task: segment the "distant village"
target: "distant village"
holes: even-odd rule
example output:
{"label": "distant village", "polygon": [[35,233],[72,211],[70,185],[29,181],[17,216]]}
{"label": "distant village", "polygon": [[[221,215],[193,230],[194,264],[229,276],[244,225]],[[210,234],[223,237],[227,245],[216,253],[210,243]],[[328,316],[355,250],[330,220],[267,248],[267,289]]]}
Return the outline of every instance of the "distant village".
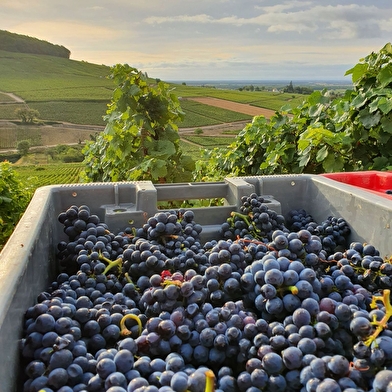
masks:
{"label": "distant village", "polygon": [[283,93],[307,94],[311,94],[314,90],[314,89],[308,87],[300,86],[294,86],[292,81],[290,81],[290,83],[286,86],[281,88],[273,87],[260,86],[248,85],[241,87],[238,88],[239,91],[270,91],[278,93],[280,92]]}

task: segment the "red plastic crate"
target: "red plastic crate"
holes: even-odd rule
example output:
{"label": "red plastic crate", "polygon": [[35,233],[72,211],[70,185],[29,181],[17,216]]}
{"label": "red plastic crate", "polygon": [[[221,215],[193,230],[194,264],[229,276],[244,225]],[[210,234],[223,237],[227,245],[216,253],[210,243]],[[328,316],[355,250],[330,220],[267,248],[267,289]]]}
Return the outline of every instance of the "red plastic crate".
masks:
{"label": "red plastic crate", "polygon": [[368,191],[379,195],[392,200],[392,194],[389,195],[389,191],[392,193],[392,172],[388,171],[362,171],[360,172],[349,172],[329,173],[321,174],[321,175],[334,180],[344,183],[362,188]]}

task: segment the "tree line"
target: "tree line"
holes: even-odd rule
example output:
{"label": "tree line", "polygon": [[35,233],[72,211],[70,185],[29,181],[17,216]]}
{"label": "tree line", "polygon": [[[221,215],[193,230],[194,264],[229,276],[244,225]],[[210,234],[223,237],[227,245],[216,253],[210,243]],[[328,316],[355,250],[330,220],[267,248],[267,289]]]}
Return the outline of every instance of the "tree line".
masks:
{"label": "tree line", "polygon": [[290,82],[283,90],[283,92],[289,93],[306,94],[311,94],[314,90],[308,87],[300,86],[294,86],[291,80]]}
{"label": "tree line", "polygon": [[4,30],[0,30],[0,50],[12,52],[26,53],[31,54],[46,55],[65,58],[69,59],[71,53],[68,49],[63,46],[50,43],[49,42],[28,36],[9,32]]}

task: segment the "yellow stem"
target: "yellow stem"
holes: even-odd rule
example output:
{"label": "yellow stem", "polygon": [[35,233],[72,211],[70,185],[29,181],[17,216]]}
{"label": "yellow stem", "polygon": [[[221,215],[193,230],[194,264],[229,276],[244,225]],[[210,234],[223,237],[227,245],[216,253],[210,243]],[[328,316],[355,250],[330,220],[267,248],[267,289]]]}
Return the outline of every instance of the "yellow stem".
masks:
{"label": "yellow stem", "polygon": [[117,266],[122,264],[123,261],[122,258],[119,258],[114,261],[112,261],[101,255],[100,260],[106,261],[108,264],[103,273],[105,275],[113,268]]}
{"label": "yellow stem", "polygon": [[132,319],[136,321],[138,325],[138,331],[139,335],[141,335],[143,327],[140,319],[137,315],[131,314],[127,314],[123,316],[120,322],[120,328],[121,332],[120,333],[122,337],[130,336],[132,332],[125,326],[125,323],[127,319]]}
{"label": "yellow stem", "polygon": [[369,338],[364,341],[365,345],[370,346],[375,340],[378,336],[386,327],[389,319],[392,315],[392,307],[390,301],[390,290],[385,289],[383,292],[382,296],[372,296],[372,300],[369,306],[373,309],[377,308],[377,301],[381,301],[385,307],[385,314],[383,318],[379,321],[373,320],[372,324],[376,325],[376,329]]}
{"label": "yellow stem", "polygon": [[128,272],[127,271],[124,275],[127,282],[129,283],[133,283],[132,279],[130,277]]}
{"label": "yellow stem", "polygon": [[215,391],[214,384],[215,380],[215,376],[212,370],[207,370],[205,373],[206,377],[206,381],[205,392],[213,392]]}
{"label": "yellow stem", "polygon": [[282,294],[286,291],[290,291],[293,295],[297,295],[298,293],[298,288],[296,286],[292,285],[293,286],[282,286],[277,289],[277,291],[281,294]]}

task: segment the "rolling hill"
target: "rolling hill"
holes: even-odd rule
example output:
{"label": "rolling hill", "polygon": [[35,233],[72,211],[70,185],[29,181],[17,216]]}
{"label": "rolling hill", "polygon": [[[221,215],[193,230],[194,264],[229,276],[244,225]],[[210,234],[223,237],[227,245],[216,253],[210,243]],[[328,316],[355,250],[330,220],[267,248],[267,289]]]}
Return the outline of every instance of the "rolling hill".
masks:
{"label": "rolling hill", "polygon": [[36,38],[24,35],[8,32],[10,31],[0,30],[0,50],[15,52],[25,53],[40,54],[49,55],[58,57],[69,58],[71,53],[70,50],[61,45],[53,44],[43,40],[40,40]]}
{"label": "rolling hill", "polygon": [[[108,76],[110,72],[110,67],[71,59],[50,54],[38,54],[26,49],[26,42],[36,44],[36,39],[2,31],[3,35],[14,38],[12,50],[0,50],[0,120],[17,120],[15,109],[23,107],[25,103],[14,103],[10,106],[9,97],[1,92],[12,93],[22,98],[29,107],[38,111],[41,119],[45,121],[69,122],[76,124],[105,126],[103,118],[116,86]],[[238,121],[250,121],[252,117],[236,109],[220,108],[198,102],[190,101],[191,97],[208,97],[221,99],[273,110],[277,110],[286,103],[297,105],[302,102],[304,96],[263,91],[256,92],[218,89],[211,87],[192,86],[172,84],[178,96],[184,98],[181,105],[186,114],[185,121],[178,125],[182,128],[199,127]]]}

